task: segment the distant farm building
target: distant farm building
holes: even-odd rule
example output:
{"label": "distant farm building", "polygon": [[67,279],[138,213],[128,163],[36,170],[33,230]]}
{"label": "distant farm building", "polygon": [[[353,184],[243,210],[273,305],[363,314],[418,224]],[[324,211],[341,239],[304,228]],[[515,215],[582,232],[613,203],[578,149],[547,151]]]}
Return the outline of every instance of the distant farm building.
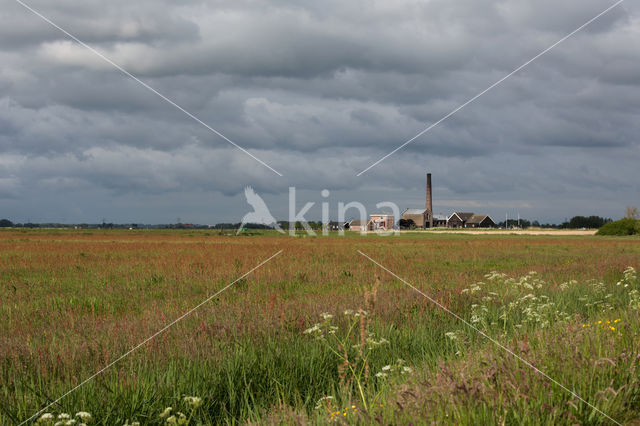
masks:
{"label": "distant farm building", "polygon": [[483,214],[474,214],[466,223],[466,227],[477,228],[488,228],[496,226],[495,222],[487,215]]}
{"label": "distant farm building", "polygon": [[426,173],[426,193],[425,208],[418,209],[408,208],[403,211],[401,218],[406,222],[411,220],[416,228],[444,227],[457,228],[487,228],[496,226],[495,222],[487,215],[468,212],[454,212],[448,217],[441,214],[433,215],[432,194],[431,173]]}
{"label": "distant farm building", "polygon": [[367,230],[367,227],[368,221],[356,220],[352,220],[349,224],[349,230],[362,232]]}
{"label": "distant farm building", "polygon": [[395,219],[393,215],[389,214],[371,214],[369,220],[364,221],[360,220],[353,220],[347,224],[345,224],[345,227],[352,231],[357,231],[361,232],[368,231],[387,231],[395,229]]}
{"label": "distant farm building", "polygon": [[447,225],[447,218],[445,215],[439,214],[435,214],[437,215],[433,215],[433,227],[446,227]]}
{"label": "distant farm building", "polygon": [[393,215],[389,214],[372,214],[369,221],[367,225],[368,230],[376,231],[377,230],[384,231],[393,230],[395,227],[395,219]]}
{"label": "distant farm building", "polygon": [[402,213],[402,219],[408,220],[412,220],[414,222],[415,226],[419,228],[423,228],[428,227],[430,222],[431,216],[430,212],[426,209],[407,209]]}
{"label": "distant farm building", "polygon": [[495,222],[487,215],[483,214],[476,214],[469,212],[453,212],[447,221],[447,226],[451,228],[488,228],[496,226]]}
{"label": "distant farm building", "polygon": [[475,213],[469,212],[453,212],[449,217],[447,221],[447,227],[452,228],[464,228],[467,222]]}
{"label": "distant farm building", "polygon": [[426,200],[424,209],[411,209],[407,208],[402,214],[402,219],[407,220],[412,220],[417,228],[424,228],[433,227],[432,189],[431,184],[431,173],[427,173],[426,178]]}
{"label": "distant farm building", "polygon": [[347,229],[349,228],[349,224],[347,221],[346,223],[334,221],[331,221],[325,225],[328,231],[338,231],[342,230]]}

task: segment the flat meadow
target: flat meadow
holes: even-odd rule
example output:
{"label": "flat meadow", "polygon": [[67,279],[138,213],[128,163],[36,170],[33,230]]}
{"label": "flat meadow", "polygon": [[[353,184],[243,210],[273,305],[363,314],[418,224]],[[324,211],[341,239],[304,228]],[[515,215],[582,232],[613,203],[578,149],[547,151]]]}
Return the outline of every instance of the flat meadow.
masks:
{"label": "flat meadow", "polygon": [[[73,424],[202,424],[611,424],[640,422],[640,283],[636,272],[640,266],[640,238],[630,237],[514,235],[418,234],[407,233],[394,237],[363,236],[290,237],[266,232],[235,236],[212,230],[6,230],[0,231],[0,424]],[[120,357],[235,280],[234,284],[126,356]],[[281,250],[280,254],[244,277],[240,277]],[[106,365],[110,367],[84,383]]]}

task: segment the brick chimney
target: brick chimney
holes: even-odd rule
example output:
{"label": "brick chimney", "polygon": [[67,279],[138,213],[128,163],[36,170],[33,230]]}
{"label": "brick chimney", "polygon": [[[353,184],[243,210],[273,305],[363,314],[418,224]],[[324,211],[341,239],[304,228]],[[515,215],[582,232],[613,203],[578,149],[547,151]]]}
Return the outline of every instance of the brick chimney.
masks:
{"label": "brick chimney", "polygon": [[431,177],[431,173],[427,173],[426,178],[426,210],[428,211],[429,219],[429,228],[433,227],[433,219],[432,196],[432,190]]}

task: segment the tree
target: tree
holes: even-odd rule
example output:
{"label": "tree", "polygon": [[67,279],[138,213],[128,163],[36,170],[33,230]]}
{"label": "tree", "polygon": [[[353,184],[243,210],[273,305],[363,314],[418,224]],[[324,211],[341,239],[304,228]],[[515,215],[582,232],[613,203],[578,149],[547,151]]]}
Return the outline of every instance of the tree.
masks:
{"label": "tree", "polygon": [[[527,220],[528,219],[521,218],[519,221],[520,227],[524,229],[531,227],[532,225],[531,221]],[[518,224],[518,222],[517,220],[513,223]]]}
{"label": "tree", "polygon": [[627,206],[626,209],[626,213],[625,217],[627,218],[634,219],[640,219],[640,214],[637,207],[635,206]]}
{"label": "tree", "polygon": [[415,223],[412,219],[400,219],[398,223],[400,229],[410,229],[415,228],[416,224]]}
{"label": "tree", "polygon": [[13,227],[14,225],[10,220],[6,219],[0,219],[0,227]]}
{"label": "tree", "polygon": [[640,234],[640,221],[632,218],[624,218],[617,221],[607,223],[598,230],[597,235],[636,235]]}
{"label": "tree", "polygon": [[611,219],[595,216],[583,217],[585,216],[573,216],[568,223],[563,223],[563,227],[576,229],[579,228],[598,228],[602,227],[605,223],[611,222]]}

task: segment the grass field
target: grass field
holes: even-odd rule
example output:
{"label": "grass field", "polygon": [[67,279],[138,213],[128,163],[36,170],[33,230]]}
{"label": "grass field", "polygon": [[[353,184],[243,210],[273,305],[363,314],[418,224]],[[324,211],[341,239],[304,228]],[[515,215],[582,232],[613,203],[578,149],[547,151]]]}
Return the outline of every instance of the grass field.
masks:
{"label": "grass field", "polygon": [[[640,422],[640,283],[635,272],[640,266],[639,238],[438,234],[403,234],[394,238],[356,235],[310,238],[273,235],[226,236],[204,231],[2,230],[0,236],[0,424],[19,424],[275,253],[282,253],[45,411],[52,414],[89,412],[92,424],[232,423],[279,424],[314,423],[389,424],[459,423],[472,424],[610,424]],[[473,326],[476,331],[364,257],[358,249]],[[519,359],[485,338],[478,330],[513,352]]]}

